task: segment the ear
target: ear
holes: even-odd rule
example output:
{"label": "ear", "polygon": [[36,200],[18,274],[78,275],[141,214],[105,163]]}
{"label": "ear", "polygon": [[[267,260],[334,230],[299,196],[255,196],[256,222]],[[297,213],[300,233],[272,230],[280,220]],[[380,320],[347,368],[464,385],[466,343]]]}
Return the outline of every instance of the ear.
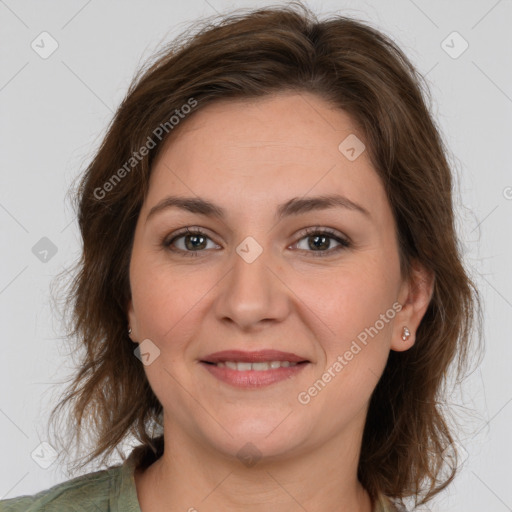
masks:
{"label": "ear", "polygon": [[[403,351],[407,350],[413,346],[415,342],[417,330],[424,315],[430,303],[433,292],[435,278],[433,272],[429,270],[417,261],[412,261],[411,267],[410,277],[402,282],[399,293],[398,300],[402,307],[395,317],[393,327],[391,345],[391,349],[397,351]],[[406,340],[402,338],[405,326],[409,330],[410,334]]]}
{"label": "ear", "polygon": [[134,311],[132,299],[130,298],[127,309],[128,323],[127,329],[131,327],[131,332],[129,336],[132,341],[137,343],[138,338],[137,334],[138,330],[137,329],[137,325],[136,316]]}

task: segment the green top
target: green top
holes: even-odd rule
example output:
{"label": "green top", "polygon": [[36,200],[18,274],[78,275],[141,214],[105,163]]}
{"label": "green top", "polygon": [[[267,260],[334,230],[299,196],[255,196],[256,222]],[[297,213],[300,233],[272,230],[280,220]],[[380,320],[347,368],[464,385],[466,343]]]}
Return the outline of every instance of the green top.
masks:
{"label": "green top", "polygon": [[[134,477],[134,469],[139,466],[146,467],[159,457],[158,452],[155,456],[149,448],[137,447],[122,464],[98,471],[86,474],[61,483],[32,495],[27,495],[5,500],[0,500],[0,512],[141,512],[138,500]],[[388,498],[381,497],[375,505],[374,512],[399,512]]]}
{"label": "green top", "polygon": [[106,469],[86,474],[59,484],[30,496],[26,495],[10,499],[0,500],[0,512],[103,512],[141,512],[138,500],[133,473],[135,468],[133,460],[129,458],[123,464]]}

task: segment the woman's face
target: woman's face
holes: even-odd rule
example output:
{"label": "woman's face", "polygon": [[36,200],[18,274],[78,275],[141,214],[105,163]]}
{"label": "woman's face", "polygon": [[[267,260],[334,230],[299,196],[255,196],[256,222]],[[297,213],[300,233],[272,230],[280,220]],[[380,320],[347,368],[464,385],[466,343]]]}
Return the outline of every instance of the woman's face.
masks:
{"label": "woman's face", "polygon": [[[141,344],[145,370],[152,389],[163,406],[166,431],[232,456],[252,450],[263,456],[288,456],[322,445],[357,446],[363,428],[368,402],[385,366],[390,349],[405,350],[413,344],[416,318],[408,305],[409,284],[401,279],[395,224],[385,191],[361,143],[362,136],[348,115],[314,95],[285,93],[251,101],[228,101],[215,103],[195,112],[175,133],[154,164],[148,193],[137,222],[130,267],[131,299],[128,310],[133,339]],[[403,326],[407,324],[413,335],[405,343],[401,338]],[[170,195],[179,200],[189,199],[188,207],[168,200]],[[328,196],[337,199],[329,203],[319,200]]]}

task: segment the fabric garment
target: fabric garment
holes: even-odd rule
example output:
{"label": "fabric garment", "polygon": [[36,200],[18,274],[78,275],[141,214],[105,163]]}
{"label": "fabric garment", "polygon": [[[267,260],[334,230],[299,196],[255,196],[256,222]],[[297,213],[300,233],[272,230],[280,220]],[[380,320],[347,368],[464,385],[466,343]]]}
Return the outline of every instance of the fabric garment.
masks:
{"label": "fabric garment", "polygon": [[[134,472],[137,467],[146,467],[159,457],[159,449],[155,455],[149,448],[137,447],[123,463],[106,469],[86,474],[61,483],[32,495],[27,495],[0,501],[0,512],[142,512],[138,500],[134,477]],[[387,498],[381,497],[374,506],[374,512],[401,512]]]}

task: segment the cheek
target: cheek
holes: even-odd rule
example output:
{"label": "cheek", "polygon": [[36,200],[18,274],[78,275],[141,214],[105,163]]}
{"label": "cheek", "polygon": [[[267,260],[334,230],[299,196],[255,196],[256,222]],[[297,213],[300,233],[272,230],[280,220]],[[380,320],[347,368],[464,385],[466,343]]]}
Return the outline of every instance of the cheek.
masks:
{"label": "cheek", "polygon": [[322,344],[328,364],[349,350],[358,354],[353,359],[386,358],[389,351],[393,321],[396,313],[392,306],[396,299],[398,272],[393,264],[387,266],[368,258],[366,262],[361,257],[359,265],[348,265],[320,278],[317,276],[307,280],[302,286],[304,300],[316,315],[327,327]]}
{"label": "cheek", "polygon": [[325,410],[326,428],[332,428],[334,433],[339,428],[339,424],[360,413],[369,400],[385,367],[389,355],[393,320],[396,314],[393,305],[395,301],[394,288],[388,280],[374,273],[366,272],[346,272],[338,272],[335,278],[323,281],[323,287],[318,280],[307,289],[308,303],[314,312],[329,328],[318,341],[323,353],[315,372],[315,376],[310,383],[311,387],[301,391],[310,394],[317,410]]}
{"label": "cheek", "polygon": [[187,331],[198,325],[196,316],[201,309],[201,300],[205,298],[215,284],[212,273],[195,271],[191,265],[188,269],[185,265],[179,269],[173,268],[159,257],[159,261],[149,255],[134,256],[132,262],[131,282],[132,286],[132,297],[138,325],[141,335],[154,341],[160,348],[165,350],[179,346],[180,340],[188,340]]}

